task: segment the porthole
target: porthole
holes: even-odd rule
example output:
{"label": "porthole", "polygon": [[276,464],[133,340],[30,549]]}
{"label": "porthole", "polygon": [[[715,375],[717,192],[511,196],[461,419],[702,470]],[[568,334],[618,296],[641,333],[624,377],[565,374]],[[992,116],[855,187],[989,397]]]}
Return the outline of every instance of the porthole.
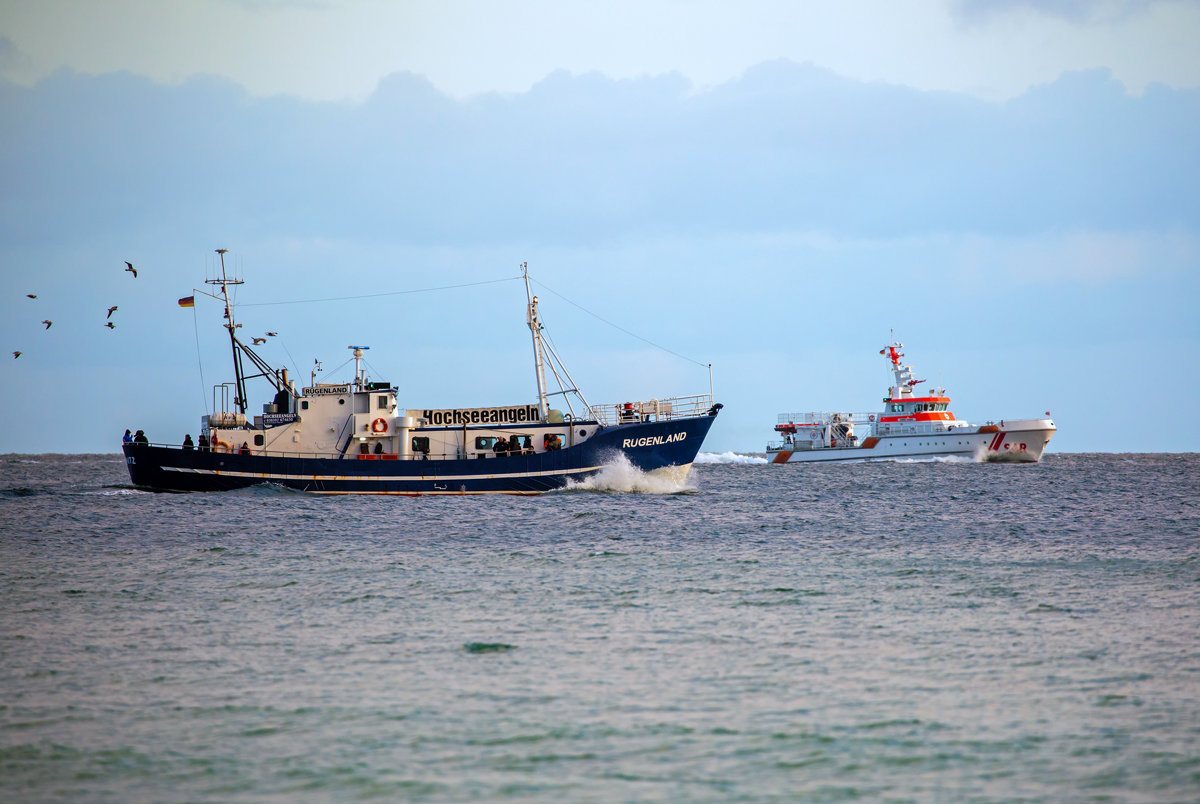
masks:
{"label": "porthole", "polygon": [[345,403],[345,399],[343,398],[344,399],[339,399],[339,403],[340,405],[344,405]]}
{"label": "porthole", "polygon": [[587,433],[586,429],[583,429],[579,430],[579,435],[582,439],[582,437],[586,437]]}

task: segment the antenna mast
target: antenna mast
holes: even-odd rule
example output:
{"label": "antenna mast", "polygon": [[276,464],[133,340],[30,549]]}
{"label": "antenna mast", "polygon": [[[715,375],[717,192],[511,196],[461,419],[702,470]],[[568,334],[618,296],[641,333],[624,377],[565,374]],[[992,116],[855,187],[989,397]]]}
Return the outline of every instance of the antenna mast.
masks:
{"label": "antenna mast", "polygon": [[545,365],[543,344],[541,331],[542,325],[539,317],[537,296],[532,296],[527,269],[527,262],[523,262],[521,266],[527,292],[527,322],[531,332],[532,342],[534,353],[539,406],[542,421],[547,421],[549,414],[549,407],[546,390],[544,365]]}
{"label": "antenna mast", "polygon": [[206,279],[206,284],[219,285],[224,308],[225,328],[229,331],[236,384],[235,405],[244,416],[247,406],[247,397],[245,387],[245,377],[242,364],[238,341],[234,330],[242,325],[235,323],[233,311],[228,294],[228,285],[243,285],[243,280],[228,277],[226,272],[224,256],[229,250],[222,248],[215,251],[220,255],[221,267],[221,279]]}

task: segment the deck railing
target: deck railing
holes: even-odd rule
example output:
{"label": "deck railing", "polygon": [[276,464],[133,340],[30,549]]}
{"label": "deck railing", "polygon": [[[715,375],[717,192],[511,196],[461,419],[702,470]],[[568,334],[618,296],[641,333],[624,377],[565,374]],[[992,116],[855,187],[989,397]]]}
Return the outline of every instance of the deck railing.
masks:
{"label": "deck railing", "polygon": [[[350,452],[341,457],[337,451],[321,452],[284,452],[249,446],[247,455],[262,457],[319,459],[324,460],[381,460],[385,461],[404,460],[482,460],[498,458],[531,456],[543,452],[531,449],[524,450],[517,454],[507,453],[498,455],[490,451],[468,451],[465,457],[460,449],[450,453],[430,453],[414,452],[408,455],[400,455],[395,453],[365,454]],[[238,448],[215,452],[209,448],[203,449],[196,447],[187,451],[208,452],[219,455],[237,455],[241,454]],[[181,444],[148,443],[132,446],[139,447],[156,447],[184,451]]]}
{"label": "deck railing", "polygon": [[854,424],[872,424],[880,414],[874,413],[848,413],[804,412],[802,413],[782,413],[778,415],[777,424],[795,424],[799,426],[822,425],[830,423],[834,415],[840,416],[842,422],[848,422]]}
{"label": "deck railing", "polygon": [[709,414],[714,405],[712,394],[700,394],[617,404],[595,405],[590,408],[590,415],[597,423],[607,426],[645,421],[668,421],[686,418],[693,418]]}

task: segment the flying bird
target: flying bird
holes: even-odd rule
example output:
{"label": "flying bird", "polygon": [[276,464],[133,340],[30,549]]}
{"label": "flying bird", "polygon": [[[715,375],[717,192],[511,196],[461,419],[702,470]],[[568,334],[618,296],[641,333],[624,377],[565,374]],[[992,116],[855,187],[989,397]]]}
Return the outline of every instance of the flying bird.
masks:
{"label": "flying bird", "polygon": [[19,358],[23,353],[20,351],[14,351],[13,354],[14,359]]}
{"label": "flying bird", "polygon": [[266,343],[266,338],[260,338],[252,336],[253,345],[260,345]]}
{"label": "flying bird", "polygon": [[125,270],[132,273],[135,279],[137,277],[137,272],[136,270],[129,261],[124,261],[127,266]]}
{"label": "flying bird", "polygon": [[105,326],[111,329],[115,329],[115,325],[111,322],[109,322],[104,325]]}
{"label": "flying bird", "polygon": [[38,298],[37,295],[33,294],[26,294],[27,296],[27,298],[34,299]]}
{"label": "flying bird", "polygon": [[268,336],[273,337],[277,336],[277,332],[266,332],[265,334]]}
{"label": "flying bird", "polygon": [[44,320],[40,323],[46,324],[45,329],[48,330],[52,324],[52,321],[48,320]]}
{"label": "flying bird", "polygon": [[114,305],[113,307],[108,308],[108,314],[105,318],[110,318],[113,312],[117,311],[118,307]]}

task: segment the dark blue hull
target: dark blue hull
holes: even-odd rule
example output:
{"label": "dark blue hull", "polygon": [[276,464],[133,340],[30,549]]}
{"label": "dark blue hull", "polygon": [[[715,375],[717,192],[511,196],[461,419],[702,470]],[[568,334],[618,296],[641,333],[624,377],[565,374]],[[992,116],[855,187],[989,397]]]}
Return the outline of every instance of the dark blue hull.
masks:
{"label": "dark blue hull", "polygon": [[228,491],[268,482],[305,492],[415,495],[438,494],[536,494],[556,489],[594,474],[623,453],[632,465],[644,471],[692,464],[716,416],[712,415],[668,421],[625,424],[601,429],[586,441],[572,447],[530,455],[462,460],[370,460],[204,452],[168,447],[126,444],[123,449],[133,485],[159,491]]}

